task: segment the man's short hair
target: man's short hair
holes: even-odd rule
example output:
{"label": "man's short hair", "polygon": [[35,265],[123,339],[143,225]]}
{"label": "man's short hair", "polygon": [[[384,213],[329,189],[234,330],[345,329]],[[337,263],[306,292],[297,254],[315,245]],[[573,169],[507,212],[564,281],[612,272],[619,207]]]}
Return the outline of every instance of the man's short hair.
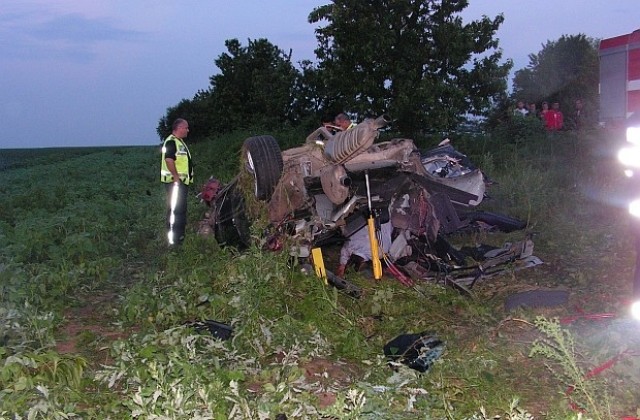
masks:
{"label": "man's short hair", "polygon": [[173,122],[172,126],[172,130],[174,131],[182,124],[188,122],[184,119],[182,118],[178,118]]}

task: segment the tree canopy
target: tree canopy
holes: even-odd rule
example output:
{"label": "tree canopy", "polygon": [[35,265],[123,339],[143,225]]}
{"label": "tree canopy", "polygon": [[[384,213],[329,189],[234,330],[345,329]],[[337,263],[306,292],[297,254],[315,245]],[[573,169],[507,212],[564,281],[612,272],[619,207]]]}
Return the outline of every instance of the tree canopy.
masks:
{"label": "tree canopy", "polygon": [[191,120],[193,137],[253,126],[267,129],[313,121],[316,125],[322,115],[346,111],[359,118],[387,113],[396,121],[395,128],[407,136],[425,131],[451,129],[467,114],[485,115],[495,101],[505,94],[511,61],[501,64],[502,53],[494,36],[504,19],[502,15],[463,23],[460,13],[468,4],[467,0],[334,0],[329,4],[316,8],[309,15],[309,23],[326,22],[325,26],[315,29],[318,45],[315,50],[318,62],[305,61],[298,70],[290,61],[290,56],[265,39],[251,40],[244,48],[237,39],[226,40],[227,51],[214,60],[220,72],[210,78],[209,88],[167,110],[158,127],[158,133],[164,136],[172,120],[178,116]]}
{"label": "tree canopy", "polygon": [[291,100],[298,72],[290,61],[290,56],[265,39],[250,41],[247,47],[242,47],[237,39],[225,41],[228,52],[221,55],[215,62],[221,73],[211,77],[212,115],[218,123],[221,131],[257,126],[268,128],[274,128],[291,121]]}
{"label": "tree canopy", "polygon": [[487,17],[465,24],[459,14],[468,4],[467,0],[374,0],[367,2],[355,0],[334,0],[332,4],[315,8],[308,18],[311,23],[326,21],[327,25],[316,30],[318,70],[322,75],[320,79],[329,93],[330,100],[343,104],[343,108],[360,115],[390,113],[397,121],[396,125],[403,133],[412,134],[427,129],[444,129],[454,127],[465,113],[482,115],[488,110],[493,100],[506,90],[506,84],[511,62],[500,64],[502,54],[494,36],[503,20],[502,14],[491,20]]}
{"label": "tree canopy", "polygon": [[512,97],[517,100],[522,100],[539,103],[544,100],[551,102],[559,102],[562,110],[573,110],[575,101],[581,99],[590,117],[595,119],[595,111],[598,107],[598,86],[599,76],[598,41],[587,37],[583,34],[569,36],[565,35],[554,41],[547,41],[538,53],[529,55],[529,64],[526,68],[516,71],[513,83],[513,90]]}
{"label": "tree canopy", "polygon": [[168,109],[166,114],[159,122],[158,133],[161,137],[170,132],[171,123],[177,116],[192,121],[193,129],[189,135],[193,138],[197,138],[215,133],[224,133],[238,128],[259,127],[270,129],[290,123],[293,119],[292,108],[292,100],[295,84],[300,72],[292,64],[288,55],[265,39],[250,40],[245,48],[236,38],[225,41],[227,52],[220,55],[214,62],[221,72],[210,77],[210,88],[198,92],[192,100],[183,100],[176,106]]}

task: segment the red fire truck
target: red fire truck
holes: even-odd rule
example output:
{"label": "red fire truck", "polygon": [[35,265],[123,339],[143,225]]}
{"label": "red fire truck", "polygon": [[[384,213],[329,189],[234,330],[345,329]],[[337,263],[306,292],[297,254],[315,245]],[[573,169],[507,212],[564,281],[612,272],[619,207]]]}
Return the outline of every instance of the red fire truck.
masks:
{"label": "red fire truck", "polygon": [[640,29],[631,33],[601,40],[599,49],[600,67],[600,122],[607,126],[620,127],[624,126],[628,117],[635,112],[640,112]]}
{"label": "red fire truck", "polygon": [[607,126],[625,128],[627,146],[619,150],[618,158],[625,168],[625,174],[630,178],[628,210],[635,221],[632,225],[635,236],[636,262],[633,284],[633,296],[635,301],[631,304],[632,314],[640,320],[640,29],[632,33],[602,40],[599,47],[600,67],[600,122]]}

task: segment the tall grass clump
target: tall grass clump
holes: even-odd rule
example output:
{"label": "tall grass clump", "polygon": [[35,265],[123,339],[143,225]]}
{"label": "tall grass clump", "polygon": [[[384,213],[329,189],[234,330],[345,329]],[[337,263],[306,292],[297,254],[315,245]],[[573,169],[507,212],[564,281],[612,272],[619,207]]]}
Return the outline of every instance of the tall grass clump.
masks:
{"label": "tall grass clump", "polygon": [[550,320],[543,317],[538,317],[534,320],[536,326],[544,336],[536,340],[531,347],[530,356],[539,356],[548,360],[547,367],[555,376],[565,388],[564,391],[575,411],[586,411],[591,418],[598,419],[609,419],[613,417],[610,408],[610,398],[606,391],[606,384],[597,378],[590,378],[582,367],[579,359],[580,354],[573,336],[568,330],[562,328],[558,320]]}
{"label": "tall grass clump", "polygon": [[[485,203],[487,208],[513,215],[545,228],[550,227],[546,222],[557,225],[582,209],[588,209],[590,200],[599,199],[619,174],[614,171],[619,167],[608,157],[594,152],[602,147],[602,133],[590,132],[566,132],[548,133],[537,129],[537,125],[525,119],[519,118],[513,120],[521,123],[522,127],[499,128],[481,141],[465,142],[460,148],[472,158],[494,184],[488,188],[491,199]],[[601,167],[609,168],[605,177],[601,171]],[[516,130],[520,135],[513,136],[510,130]]]}

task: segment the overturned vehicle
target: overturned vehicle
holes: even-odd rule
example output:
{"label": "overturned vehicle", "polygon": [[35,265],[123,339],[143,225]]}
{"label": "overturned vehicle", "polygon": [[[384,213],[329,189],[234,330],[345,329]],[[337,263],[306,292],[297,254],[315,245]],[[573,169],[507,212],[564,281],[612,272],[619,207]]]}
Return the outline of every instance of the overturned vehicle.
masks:
{"label": "overturned vehicle", "polygon": [[525,267],[540,263],[533,255],[533,244],[530,238],[500,248],[464,250],[453,247],[446,239],[448,235],[465,229],[492,228],[508,232],[525,228],[527,223],[504,215],[474,210],[484,199],[487,180],[482,171],[471,164],[466,156],[456,150],[446,141],[435,148],[421,153],[411,139],[399,138],[376,143],[379,132],[391,122],[387,116],[368,119],[348,130],[335,132],[321,126],[307,137],[302,146],[282,151],[273,136],[259,136],[248,138],[242,148],[243,166],[239,175],[225,186],[208,194],[205,200],[211,207],[205,222],[220,244],[243,248],[251,243],[249,227],[257,215],[249,210],[248,200],[261,202],[270,226],[266,246],[276,250],[287,240],[294,255],[301,258],[309,258],[312,249],[335,243],[345,243],[358,240],[367,230],[371,248],[359,256],[365,260],[383,260],[387,272],[407,285],[418,279],[442,280],[457,287],[468,288],[481,278],[496,272],[500,266],[512,263]]}

